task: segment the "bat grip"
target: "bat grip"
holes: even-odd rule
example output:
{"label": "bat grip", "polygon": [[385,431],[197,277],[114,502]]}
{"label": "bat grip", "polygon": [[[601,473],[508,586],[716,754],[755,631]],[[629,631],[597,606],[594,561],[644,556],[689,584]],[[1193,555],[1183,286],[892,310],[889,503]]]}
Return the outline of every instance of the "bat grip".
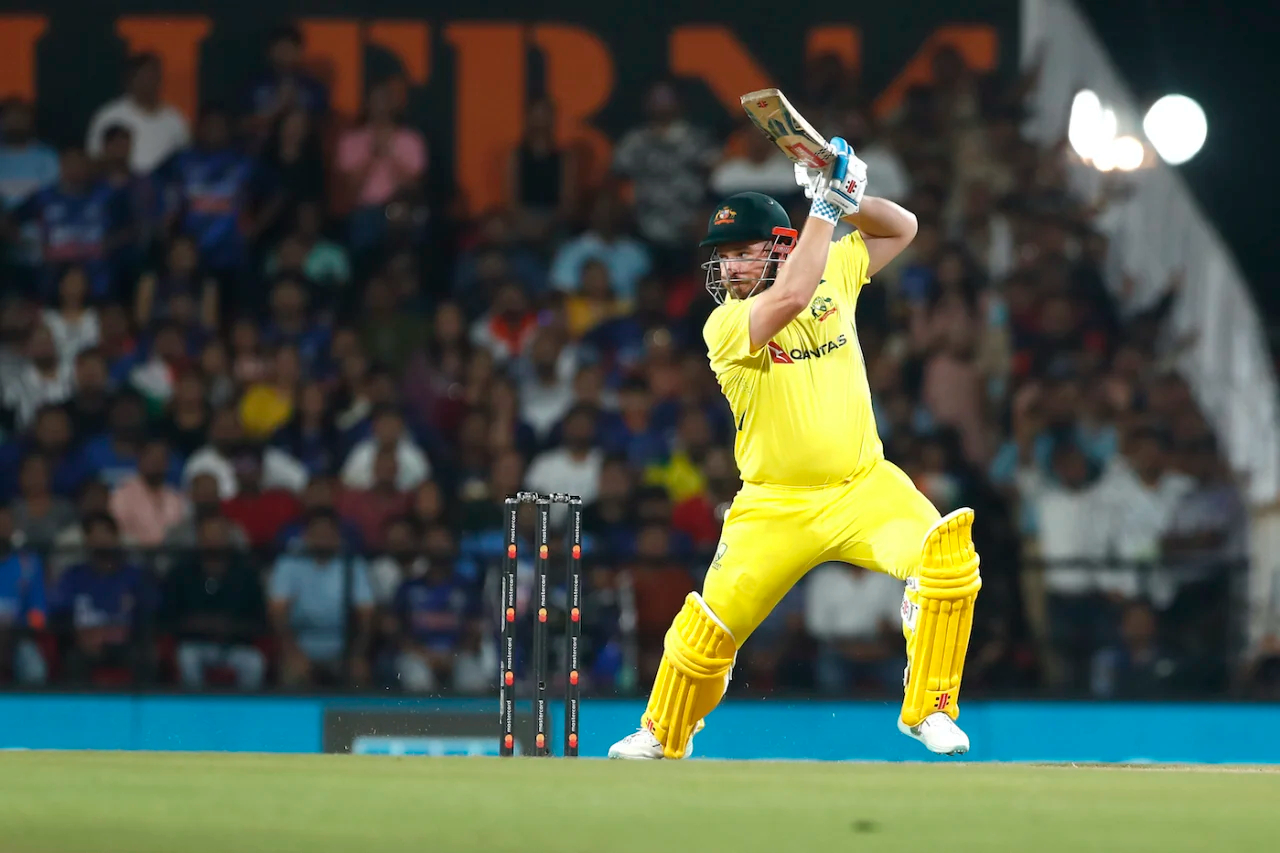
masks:
{"label": "bat grip", "polygon": [[839,155],[834,151],[830,152],[835,159],[831,177],[831,183],[842,183],[845,178],[848,166],[848,157]]}

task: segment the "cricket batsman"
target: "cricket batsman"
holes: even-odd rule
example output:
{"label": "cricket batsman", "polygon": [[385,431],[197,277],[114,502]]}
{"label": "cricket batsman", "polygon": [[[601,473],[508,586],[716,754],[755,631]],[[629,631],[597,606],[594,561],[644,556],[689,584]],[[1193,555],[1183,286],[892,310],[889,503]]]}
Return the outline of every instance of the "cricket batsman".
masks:
{"label": "cricket batsman", "polygon": [[[725,518],[721,538],[701,593],[691,591],[665,637],[664,653],[639,730],[611,746],[609,756],[621,759],[678,759],[690,755],[692,739],[724,695],[738,650],[781,599],[811,568],[825,561],[842,561],[893,575],[906,583],[902,611],[908,661],[898,729],[937,754],[962,754],[970,740],[956,724],[960,683],[980,581],[979,560],[970,537],[974,511],[965,507],[943,517],[902,471],[885,459],[873,417],[868,381],[855,327],[855,309],[860,289],[912,241],[918,227],[913,214],[885,198],[865,197],[866,168],[843,139],[834,138],[835,160],[824,170],[796,166],[797,181],[813,201],[802,234],[795,231],[779,202],[758,192],[732,195],[713,211],[702,246],[715,247],[707,269],[707,287],[719,303],[703,327],[710,362],[738,426],[734,450],[744,483]],[[834,229],[842,217],[858,230],[833,244]]]}

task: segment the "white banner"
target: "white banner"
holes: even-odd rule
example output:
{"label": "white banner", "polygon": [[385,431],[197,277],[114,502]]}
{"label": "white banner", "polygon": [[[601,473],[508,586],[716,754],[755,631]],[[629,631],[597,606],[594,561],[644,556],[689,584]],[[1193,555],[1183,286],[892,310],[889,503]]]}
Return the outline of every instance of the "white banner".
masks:
{"label": "white banner", "polygon": [[[1123,304],[1134,304],[1119,297],[1120,272],[1131,274],[1138,284],[1130,298],[1142,306],[1155,301],[1165,289],[1172,272],[1185,271],[1185,286],[1171,318],[1173,336],[1191,336],[1194,342],[1177,361],[1212,426],[1253,507],[1261,507],[1280,500],[1280,429],[1277,418],[1277,385],[1262,325],[1246,284],[1231,253],[1174,169],[1160,163],[1125,176],[1136,192],[1126,201],[1114,203],[1098,225],[1111,239],[1111,287]],[[1032,114],[1024,128],[1031,138],[1048,146],[1065,138],[1072,98],[1082,88],[1092,89],[1117,114],[1118,132],[1142,137],[1141,124],[1145,104],[1138,104],[1086,20],[1070,0],[1022,0],[1021,47],[1024,65],[1041,50],[1046,56],[1038,88],[1031,96]],[[1101,175],[1094,168],[1080,163],[1072,171],[1073,187],[1090,199],[1098,192]],[[1207,145],[1214,144],[1211,122]]]}

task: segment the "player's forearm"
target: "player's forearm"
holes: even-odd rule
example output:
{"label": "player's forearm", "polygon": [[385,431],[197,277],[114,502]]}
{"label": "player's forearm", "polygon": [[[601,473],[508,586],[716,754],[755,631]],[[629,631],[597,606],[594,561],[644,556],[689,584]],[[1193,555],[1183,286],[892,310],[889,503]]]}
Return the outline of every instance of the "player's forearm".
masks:
{"label": "player's forearm", "polygon": [[783,297],[799,305],[797,312],[808,305],[821,280],[827,261],[834,229],[833,223],[811,216],[807,220],[796,246],[785,262],[781,264],[775,288],[778,297]]}
{"label": "player's forearm", "polygon": [[864,237],[881,238],[906,237],[914,237],[918,227],[916,216],[912,213],[899,205],[886,199],[867,195],[863,198],[859,212],[845,216],[843,220],[857,227]]}

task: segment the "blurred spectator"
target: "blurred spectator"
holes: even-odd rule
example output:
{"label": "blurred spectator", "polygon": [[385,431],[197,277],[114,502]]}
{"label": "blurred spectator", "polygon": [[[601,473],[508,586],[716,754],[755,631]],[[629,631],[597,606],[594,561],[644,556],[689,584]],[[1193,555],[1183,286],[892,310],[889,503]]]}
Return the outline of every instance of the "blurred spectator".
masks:
{"label": "blurred spectator", "polygon": [[623,300],[634,301],[639,281],[650,272],[652,264],[649,252],[643,243],[626,233],[623,228],[624,209],[612,195],[600,192],[593,205],[588,229],[578,236],[563,243],[552,261],[549,276],[552,285],[560,291],[573,292],[580,288],[584,266],[591,261],[601,261],[607,269],[609,282],[616,296]]}
{"label": "blurred spectator", "polygon": [[403,415],[393,407],[385,406],[376,410],[372,417],[373,435],[354,446],[342,469],[342,482],[346,487],[354,489],[368,489],[374,486],[374,462],[379,451],[389,451],[394,453],[397,473],[395,483],[401,491],[412,490],[431,476],[431,466],[426,456],[413,440],[406,427]]}
{"label": "blurred spectator", "polygon": [[262,234],[270,243],[277,240],[291,228],[303,229],[302,211],[309,207],[316,212],[326,196],[327,174],[321,140],[315,122],[304,108],[293,108],[288,110],[271,125],[271,132],[259,157],[252,192],[261,213],[260,225]]}
{"label": "blurred spectator", "polygon": [[264,475],[265,458],[266,454],[260,446],[245,444],[235,451],[230,461],[236,480],[235,496],[223,500],[223,513],[243,529],[253,549],[265,549],[276,539],[283,528],[299,516],[302,509],[297,497],[285,488],[267,486]]}
{"label": "blurred spectator", "polygon": [[[486,480],[475,479],[460,487],[458,493],[463,502],[458,514],[464,537],[468,534],[495,533],[503,528],[503,499],[521,490],[524,470],[524,457],[517,451],[507,450],[494,454]],[[435,486],[435,496],[424,495],[423,490],[436,484],[430,482],[424,484],[415,497],[415,516],[425,523],[443,521],[443,505],[435,518],[425,518],[423,509],[431,510],[433,504],[440,504],[439,487]]]}
{"label": "blurred spectator", "polygon": [[399,375],[412,354],[428,336],[427,324],[404,304],[404,300],[398,298],[391,286],[384,278],[376,277],[367,284],[364,293],[364,315],[360,335],[364,351],[376,362]]}
{"label": "blurred spectator", "polygon": [[109,423],[109,415],[112,398],[109,385],[110,379],[106,362],[99,348],[93,347],[79,352],[75,358],[73,380],[74,394],[67,407],[72,423],[74,434],[82,438],[97,435],[107,430]]}
{"label": "blurred spectator", "polygon": [[197,518],[198,551],[188,554],[168,575],[164,591],[162,619],[175,636],[178,671],[182,687],[201,690],[206,684],[207,671],[214,667],[227,667],[233,674],[240,690],[258,690],[262,685],[266,669],[265,657],[252,643],[266,632],[266,607],[261,583],[232,542],[230,525],[220,514],[212,513]]}
{"label": "blurred spectator", "polygon": [[607,451],[624,455],[630,464],[642,469],[651,464],[661,462],[666,456],[668,451],[666,438],[653,422],[653,396],[648,385],[643,379],[633,378],[625,381],[618,392],[618,412],[606,416],[601,443]]}
{"label": "blurred spectator", "polygon": [[54,598],[51,617],[70,632],[70,645],[64,658],[64,667],[70,682],[82,684],[104,669],[122,673],[123,680],[132,681],[135,675],[147,675],[150,655],[139,635],[152,604],[146,578],[139,568],[125,560],[116,523],[109,515],[99,514],[83,518],[82,525],[88,561],[70,568],[61,576]]}
{"label": "blurred spectator", "polygon": [[153,248],[160,217],[160,199],[150,174],[135,171],[132,165],[133,138],[130,129],[116,123],[107,127],[103,134],[102,150],[96,165],[100,175],[106,185],[115,193],[126,220],[132,225],[131,240],[119,246],[118,259],[121,265],[118,275],[123,284],[128,284],[147,252]]}
{"label": "blurred spectator", "polygon": [[14,530],[21,533],[24,547],[43,552],[51,547],[58,532],[77,519],[75,508],[68,499],[53,494],[49,461],[38,453],[23,457],[19,478],[19,499],[13,503],[10,522]]}
{"label": "blurred spectator", "polygon": [[74,435],[66,408],[50,406],[40,410],[29,433],[14,437],[0,446],[0,472],[4,473],[0,485],[0,500],[6,502],[12,499],[19,489],[20,469],[24,456],[28,454],[41,455],[47,462],[51,471],[53,492],[62,497],[74,496],[86,475],[81,458],[74,448]]}
{"label": "blurred spectator", "polygon": [[207,384],[207,401],[216,411],[225,408],[232,403],[236,390],[229,353],[226,345],[220,340],[212,340],[200,352],[199,366]]}
{"label": "blurred spectator", "polygon": [[[200,473],[191,478],[187,486],[186,513],[182,519],[168,528],[162,546],[165,551],[181,553],[195,549],[199,545],[198,530],[201,519],[222,515],[221,499],[219,495],[217,479],[211,473]],[[249,551],[249,541],[244,531],[239,525],[224,519],[226,545],[240,551]],[[163,555],[159,564],[163,571],[167,570],[167,562],[173,555]]]}
{"label": "blurred spectator", "polygon": [[634,556],[637,520],[633,512],[635,487],[633,473],[625,458],[613,457],[602,462],[597,498],[590,502],[584,502],[583,519],[584,530],[594,539],[601,554],[606,555],[611,559]]}
{"label": "blurred spectator", "polygon": [[1194,479],[1194,486],[1175,505],[1161,541],[1162,564],[1177,590],[1165,616],[1179,628],[1177,651],[1187,659],[1189,678],[1197,688],[1219,689],[1228,682],[1229,661],[1221,656],[1217,638],[1229,635],[1233,621],[1232,606],[1248,555],[1249,514],[1211,435],[1205,436],[1182,448],[1178,467]]}
{"label": "blurred spectator", "polygon": [[162,70],[160,57],[150,52],[131,56],[127,63],[124,94],[100,107],[90,121],[86,144],[89,155],[96,158],[102,154],[105,132],[114,125],[128,129],[131,139],[131,166],[136,173],[145,174],[152,172],[171,155],[188,144],[190,135],[186,120],[180,111],[161,100]]}
{"label": "blurred spectator", "polygon": [[[411,508],[412,515],[421,525],[448,526],[448,522],[456,517],[456,512],[446,505],[444,492],[438,482],[429,480],[423,483],[413,492]],[[502,486],[508,483],[518,484],[521,479],[517,475],[522,460],[514,454],[499,455],[495,460],[495,468],[500,469],[499,460],[506,459],[508,466],[505,473],[500,473],[492,484],[494,495],[505,495],[513,493]]]}
{"label": "blurred spectator", "polygon": [[422,524],[413,516],[405,515],[390,519],[382,530],[382,554],[370,563],[369,578],[375,606],[385,609],[391,605],[402,583],[420,576],[425,568],[425,563],[420,554],[419,543],[421,539]]}
{"label": "blurred spectator", "polygon": [[481,221],[470,246],[461,251],[455,262],[451,294],[463,307],[468,318],[475,319],[498,298],[499,286],[511,282],[534,293],[544,293],[546,281],[545,263],[539,254],[519,242],[511,215],[503,211],[495,211],[486,215]]}
{"label": "blurred spectator", "polygon": [[187,235],[177,235],[169,242],[166,260],[162,269],[144,274],[139,280],[135,294],[134,319],[139,329],[147,329],[153,321],[174,320],[182,310],[180,303],[186,302],[197,307],[198,320],[206,329],[213,330],[219,326],[219,293],[217,281],[202,271],[198,247],[194,239]]}
{"label": "blurred spectator", "polygon": [[1215,440],[1211,436],[1199,440],[1182,450],[1182,472],[1194,479],[1194,486],[1175,505],[1161,542],[1162,555],[1185,577],[1196,578],[1221,567],[1224,562],[1244,560],[1247,554],[1248,516],[1240,495],[1220,454]]}
{"label": "blurred spectator", "polygon": [[9,676],[20,686],[35,686],[43,684],[47,677],[47,664],[29,632],[44,630],[46,624],[46,604],[42,562],[35,552],[24,547],[14,547],[14,520],[8,507],[0,503],[0,684]]}
{"label": "blurred spectator", "polygon": [[[212,416],[208,436],[208,444],[191,456],[182,472],[182,481],[188,484],[196,474],[207,472],[217,479],[220,493],[225,501],[236,496],[238,487],[233,458],[245,440],[238,415],[234,409],[220,409]],[[261,487],[267,490],[282,489],[297,493],[304,488],[308,480],[307,470],[285,451],[274,447],[265,447],[261,453]]]}
{"label": "blurred spectator", "polygon": [[111,295],[115,283],[111,260],[117,248],[130,240],[130,212],[126,198],[95,177],[92,163],[81,149],[68,147],[61,154],[58,181],[35,192],[10,213],[14,225],[20,228],[29,225],[39,232],[43,269],[38,287],[42,298],[51,299],[64,268],[70,265],[82,265],[88,275],[90,294],[98,299]]}
{"label": "blurred spectator", "polygon": [[650,465],[646,470],[646,482],[663,486],[674,501],[680,502],[701,492],[707,487],[700,467],[711,447],[713,437],[709,421],[702,409],[689,407],[681,413],[670,453],[664,461]]}
{"label": "blurred spectator", "polygon": [[564,309],[568,334],[574,340],[579,339],[594,329],[619,317],[627,315],[630,305],[618,298],[610,281],[608,267],[601,261],[593,260],[587,262],[582,268],[580,284],[577,291],[567,296],[564,301]]}
{"label": "blurred spectator", "polygon": [[296,347],[303,368],[310,370],[319,365],[330,345],[329,329],[317,322],[311,311],[311,305],[306,286],[297,276],[284,274],[275,281],[270,293],[270,318],[262,332],[262,342],[269,346],[290,345]]}
{"label": "blurred spectator", "polygon": [[651,522],[640,528],[637,534],[635,556],[626,563],[635,595],[637,624],[636,629],[641,658],[640,662],[641,680],[646,681],[655,674],[663,652],[663,639],[675,616],[681,609],[688,594],[695,589],[694,580],[688,569],[672,557],[668,528],[661,523]]}
{"label": "blurred spectator", "polygon": [[686,254],[691,229],[701,226],[702,207],[705,201],[707,172],[715,165],[718,155],[716,147],[702,131],[684,120],[675,88],[669,83],[659,83],[650,90],[645,101],[646,124],[625,134],[616,147],[613,168],[619,175],[634,182],[635,210],[640,233],[657,247],[667,253]]}
{"label": "blurred spectator", "polygon": [[189,372],[178,380],[166,411],[167,416],[161,426],[161,431],[178,459],[185,460],[203,446],[210,423],[210,410],[206,400],[205,383],[198,372]]}
{"label": "blurred spectator", "polygon": [[138,361],[129,372],[126,383],[144,399],[148,413],[159,414],[169,405],[177,383],[182,376],[192,368],[193,362],[186,349],[187,337],[182,328],[174,322],[166,322],[158,325],[151,339],[145,360]]}
{"label": "blurred spectator", "polygon": [[243,428],[250,440],[259,441],[269,438],[287,423],[293,415],[303,370],[296,347],[285,344],[277,347],[264,381],[249,386],[241,398],[240,417]]}
{"label": "blurred spectator", "polygon": [[356,206],[351,218],[351,244],[357,254],[381,242],[386,224],[385,206],[390,202],[416,191],[427,167],[427,148],[422,134],[404,124],[399,115],[391,86],[386,82],[371,88],[366,100],[366,114],[363,126],[345,132],[339,141],[336,166],[345,183],[344,189]]}
{"label": "blurred spectator", "polygon": [[[5,217],[38,191],[58,181],[60,168],[58,155],[54,148],[36,138],[34,112],[30,104],[17,98],[8,98],[0,102],[0,217]],[[7,260],[15,280],[32,276],[41,261],[42,230],[37,222],[29,221],[13,233],[13,245],[0,250],[0,260]]]}
{"label": "blurred spectator", "polygon": [[[795,589],[784,598],[751,635],[762,642],[753,643],[751,653],[744,649],[728,689],[743,689],[771,691],[791,690],[811,695],[818,686],[815,668],[817,653],[815,639],[808,633],[805,618],[805,589]],[[854,685],[845,684],[843,692],[848,693]]]}
{"label": "blurred spectator", "polygon": [[343,488],[333,475],[323,474],[313,478],[307,483],[300,496],[302,515],[279,530],[274,544],[279,551],[305,551],[307,519],[313,514],[320,511],[334,514],[338,519],[343,550],[351,555],[366,551],[359,527],[337,515],[338,500]]}
{"label": "blurred spectator", "polygon": [[362,542],[371,550],[381,550],[383,546],[383,533],[390,520],[405,515],[409,510],[413,498],[410,492],[400,489],[397,483],[398,477],[397,448],[393,447],[380,447],[374,456],[372,485],[366,489],[346,489],[337,499],[337,510],[340,517],[354,525],[360,532]]}
{"label": "blurred spectator", "polygon": [[6,212],[12,210],[38,190],[57,181],[59,173],[58,155],[53,148],[36,138],[34,112],[31,105],[17,98],[11,97],[0,103],[0,209]]}
{"label": "blurred spectator", "polygon": [[554,426],[559,423],[573,403],[572,378],[574,371],[574,357],[572,349],[566,347],[561,333],[550,327],[543,327],[536,332],[530,344],[524,374],[521,380],[519,394],[521,419],[533,429],[537,440],[544,442]]}
{"label": "blurred spectator", "polygon": [[1137,699],[1154,697],[1176,686],[1181,676],[1179,661],[1167,653],[1158,639],[1158,619],[1150,604],[1140,600],[1134,600],[1125,607],[1120,623],[1118,642],[1098,652],[1094,659],[1091,678],[1092,694],[1098,698],[1126,698]]}
{"label": "blurred spectator", "polygon": [[890,575],[840,563],[826,563],[809,572],[806,590],[805,621],[807,632],[819,642],[816,674],[819,688],[826,693],[844,693],[853,684],[889,688],[900,682],[905,661],[900,639],[903,601],[903,583]]}
{"label": "blurred spectator", "polygon": [[248,98],[252,124],[258,132],[264,132],[290,110],[298,108],[317,118],[328,112],[329,101],[328,93],[323,85],[303,69],[303,39],[300,30],[291,25],[281,25],[272,30],[268,37],[267,58],[269,69],[250,86]]}
{"label": "blurred spectator", "polygon": [[[142,401],[134,394],[121,394],[112,405],[109,417],[109,432],[91,439],[84,445],[81,454],[81,462],[85,474],[98,478],[113,489],[137,472],[139,455],[147,436],[146,416]],[[167,482],[178,483],[181,471],[181,463],[175,459],[168,459]]]}
{"label": "blurred spectator", "polygon": [[565,493],[580,496],[585,504],[594,501],[599,491],[600,476],[604,455],[601,450],[593,446],[598,414],[592,407],[575,405],[566,416],[563,423],[563,447],[545,452],[537,456],[530,465],[525,480],[528,489],[544,493]]}
{"label": "blurred spectator", "polygon": [[673,528],[687,535],[700,552],[714,548],[719,539],[725,516],[741,485],[736,465],[731,451],[721,447],[712,447],[706,454],[701,467],[705,488],[677,503],[673,510]]}
{"label": "blurred spectator", "polygon": [[[400,649],[396,663],[400,685],[405,692],[418,693],[435,692],[440,686],[449,685],[463,693],[487,688],[492,682],[492,666],[487,672],[483,665],[489,661],[465,660],[459,655],[465,635],[473,631],[484,637],[489,633],[479,596],[457,576],[453,562],[448,559],[427,559],[426,571],[401,583],[391,608],[400,622]],[[433,528],[425,535],[453,538],[446,528]],[[496,654],[491,663],[496,666]]]}
{"label": "blurred spectator", "polygon": [[521,231],[534,239],[547,239],[555,226],[570,222],[577,213],[581,164],[575,147],[557,145],[556,136],[555,106],[548,98],[541,98],[529,104],[526,110],[524,135],[510,156],[507,174],[507,200]]}
{"label": "blurred spectator", "polygon": [[47,326],[38,323],[30,332],[26,342],[24,359],[0,367],[0,404],[17,427],[24,428],[31,424],[38,410],[47,405],[61,403],[69,399],[73,393],[71,365],[60,358],[54,338]]}
{"label": "blurred spectator", "polygon": [[303,464],[309,475],[314,476],[337,469],[340,461],[340,436],[329,411],[325,388],[321,383],[312,382],[304,385],[298,395],[298,405],[293,409],[291,418],[276,431],[272,439],[272,444]]}
{"label": "blurred spectator", "polygon": [[166,481],[171,467],[169,446],[164,439],[152,438],[142,445],[138,455],[136,475],[125,478],[112,492],[109,503],[110,510],[122,534],[137,544],[147,547],[158,546],[163,542],[170,529],[182,521],[188,509],[184,496]]}
{"label": "blurred spectator", "polygon": [[[1109,522],[1107,507],[1093,482],[1097,478],[1085,454],[1073,443],[1063,441],[1054,448],[1051,476],[1030,465],[1019,470],[1018,485],[1025,511],[1032,513],[1037,534],[1033,553],[1044,562],[1043,581],[1049,645],[1049,680],[1058,688],[1082,691],[1092,655],[1108,637],[1115,616],[1111,603],[1102,593],[1114,589],[1112,574],[1098,566],[1107,556]],[[1030,453],[1030,444],[1023,442],[1024,453]]]}
{"label": "blurred spectator", "polygon": [[[973,465],[985,465],[988,453],[982,407],[985,378],[975,357],[978,344],[974,329],[979,326],[974,282],[955,277],[959,272],[943,277],[941,271],[935,284],[936,290],[927,307],[918,306],[914,331],[924,362],[921,393],[922,401],[937,424],[956,429],[961,436],[966,456]],[[951,270],[951,264],[940,263],[939,270]],[[950,258],[943,258],[958,265],[963,262]]]}
{"label": "blurred spectator", "polygon": [[194,240],[199,250],[201,266],[223,282],[224,288],[238,281],[248,259],[248,246],[257,235],[260,225],[255,223],[250,208],[250,185],[254,172],[254,163],[233,143],[228,112],[218,105],[206,104],[201,111],[194,145],[175,154],[158,175],[159,183],[166,188],[166,213],[181,232]]}
{"label": "blurred spectator", "polygon": [[[1168,463],[1167,439],[1156,429],[1140,428],[1130,434],[1125,443],[1122,456],[1116,458],[1104,473],[1097,486],[1109,523],[1111,553],[1126,561],[1153,561],[1159,557],[1161,541],[1177,505],[1194,487],[1194,480],[1171,469]],[[1149,590],[1157,607],[1168,605],[1175,587],[1167,576],[1159,575],[1151,579]],[[1127,580],[1129,596],[1136,596],[1138,579],[1132,571],[1121,575]]]}
{"label": "blurred spectator", "polygon": [[[763,193],[785,202],[788,196],[794,196],[800,191],[796,183],[793,163],[775,144],[748,121],[735,136],[742,141],[742,151],[722,159],[711,173],[709,183],[711,189],[717,197],[722,198],[742,192],[751,191]],[[855,148],[860,158],[864,152]]]}
{"label": "blurred spectator", "polygon": [[374,603],[363,559],[340,555],[341,542],[337,516],[321,509],[308,516],[305,553],[282,556],[276,563],[268,583],[270,614],[283,651],[281,678],[283,685],[294,688],[323,683],[357,686],[367,681],[369,672],[366,657]]}
{"label": "blurred spectator", "polygon": [[[109,518],[109,503],[110,491],[105,484],[97,480],[88,480],[80,489],[76,497],[76,519],[57,533],[49,557],[47,568],[47,580],[49,588],[54,589],[56,582],[66,570],[79,563],[87,561],[89,556],[87,549],[83,519],[104,515]],[[123,541],[122,545],[129,546],[131,542]]]}
{"label": "blurred spectator", "polygon": [[489,452],[496,453],[508,448],[515,449],[524,456],[532,455],[537,444],[536,432],[520,415],[520,398],[513,380],[501,376],[495,378],[489,387],[488,414],[490,421],[490,433]]}
{"label": "blurred spectator", "polygon": [[346,250],[339,244],[326,239],[322,232],[323,216],[318,202],[308,201],[297,204],[291,223],[293,227],[276,251],[269,256],[265,268],[268,277],[272,277],[282,270],[303,275],[308,280],[316,284],[322,291],[321,301],[326,305],[338,301],[351,277],[350,263]]}
{"label": "blurred spectator", "polygon": [[250,317],[244,317],[236,320],[231,329],[230,339],[231,377],[237,385],[243,386],[262,380],[267,375],[269,368],[258,326]]}
{"label": "blurred spectator", "polygon": [[503,363],[522,356],[539,328],[538,317],[531,308],[528,296],[519,283],[513,280],[506,280],[497,287],[491,307],[472,324],[469,337],[472,344],[487,349],[499,363]]}
{"label": "blurred spectator", "polygon": [[99,312],[100,340],[98,348],[107,363],[110,385],[114,387],[124,383],[133,367],[142,360],[143,354],[129,325],[128,315],[124,307],[116,302],[102,306]]}

